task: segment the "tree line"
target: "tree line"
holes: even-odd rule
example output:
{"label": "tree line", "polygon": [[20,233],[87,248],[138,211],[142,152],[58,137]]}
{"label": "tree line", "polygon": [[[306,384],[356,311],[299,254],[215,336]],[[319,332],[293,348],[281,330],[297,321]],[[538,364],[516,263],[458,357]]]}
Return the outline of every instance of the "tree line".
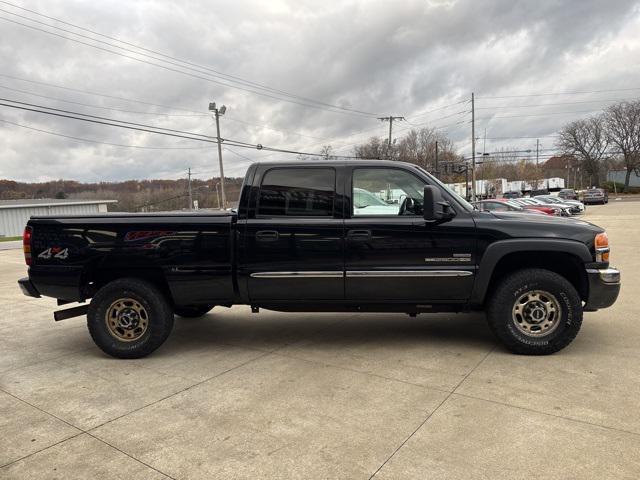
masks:
{"label": "tree line", "polygon": [[[10,180],[0,180],[0,200],[33,199],[43,198],[99,200],[115,199],[119,203],[109,206],[109,210],[130,212],[147,211],[179,210],[188,209],[188,179],[168,180],[159,179],[157,180],[129,180],[121,182],[108,182],[86,183],[70,180],[58,180],[38,183],[18,182]],[[192,179],[192,198],[198,201],[200,208],[218,208],[219,193],[216,192],[215,185],[219,183],[218,177],[206,180]],[[226,196],[231,203],[237,201],[243,178],[225,178]]]}

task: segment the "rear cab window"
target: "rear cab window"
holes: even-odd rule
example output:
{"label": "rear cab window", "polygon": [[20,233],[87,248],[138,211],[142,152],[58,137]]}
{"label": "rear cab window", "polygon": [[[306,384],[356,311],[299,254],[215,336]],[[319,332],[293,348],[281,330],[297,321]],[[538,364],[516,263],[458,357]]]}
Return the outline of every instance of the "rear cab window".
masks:
{"label": "rear cab window", "polygon": [[317,168],[311,167],[297,168],[277,167],[269,170],[263,176],[259,191],[257,207],[257,215],[264,217],[287,217],[291,216],[310,217],[333,217],[335,205],[335,195],[336,173],[334,168]]}

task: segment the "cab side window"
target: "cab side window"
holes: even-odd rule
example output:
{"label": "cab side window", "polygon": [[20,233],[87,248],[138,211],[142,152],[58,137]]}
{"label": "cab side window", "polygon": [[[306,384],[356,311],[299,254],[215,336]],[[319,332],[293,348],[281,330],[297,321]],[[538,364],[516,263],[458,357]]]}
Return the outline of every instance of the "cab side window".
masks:
{"label": "cab side window", "polygon": [[352,216],[374,216],[423,215],[424,181],[406,171],[395,168],[358,168],[353,171],[352,192]]}
{"label": "cab side window", "polygon": [[329,217],[333,216],[335,195],[335,170],[331,168],[275,168],[266,172],[263,177],[259,193],[257,214],[261,216],[300,216]]}

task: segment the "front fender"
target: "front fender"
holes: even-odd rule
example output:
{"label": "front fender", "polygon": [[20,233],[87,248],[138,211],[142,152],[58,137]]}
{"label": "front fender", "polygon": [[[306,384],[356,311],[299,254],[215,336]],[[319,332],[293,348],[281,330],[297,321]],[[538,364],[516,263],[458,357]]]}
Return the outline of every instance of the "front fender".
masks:
{"label": "front fender", "polygon": [[542,252],[551,252],[566,253],[579,258],[585,264],[593,262],[593,257],[588,247],[584,243],[574,240],[546,238],[529,238],[527,239],[509,239],[496,241],[488,246],[481,259],[469,303],[473,305],[481,305],[484,301],[495,267],[504,256],[512,253],[521,252],[533,253]]}

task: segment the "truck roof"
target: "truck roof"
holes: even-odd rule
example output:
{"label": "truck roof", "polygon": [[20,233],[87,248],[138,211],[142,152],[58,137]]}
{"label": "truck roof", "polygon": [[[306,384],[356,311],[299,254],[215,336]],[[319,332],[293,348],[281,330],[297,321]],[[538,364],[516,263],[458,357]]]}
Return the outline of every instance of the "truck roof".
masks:
{"label": "truck roof", "polygon": [[252,166],[260,166],[264,165],[273,166],[352,166],[354,165],[359,166],[396,166],[401,165],[416,168],[418,165],[406,162],[390,160],[366,159],[357,159],[355,160],[306,160],[284,161],[261,161],[253,163]]}

